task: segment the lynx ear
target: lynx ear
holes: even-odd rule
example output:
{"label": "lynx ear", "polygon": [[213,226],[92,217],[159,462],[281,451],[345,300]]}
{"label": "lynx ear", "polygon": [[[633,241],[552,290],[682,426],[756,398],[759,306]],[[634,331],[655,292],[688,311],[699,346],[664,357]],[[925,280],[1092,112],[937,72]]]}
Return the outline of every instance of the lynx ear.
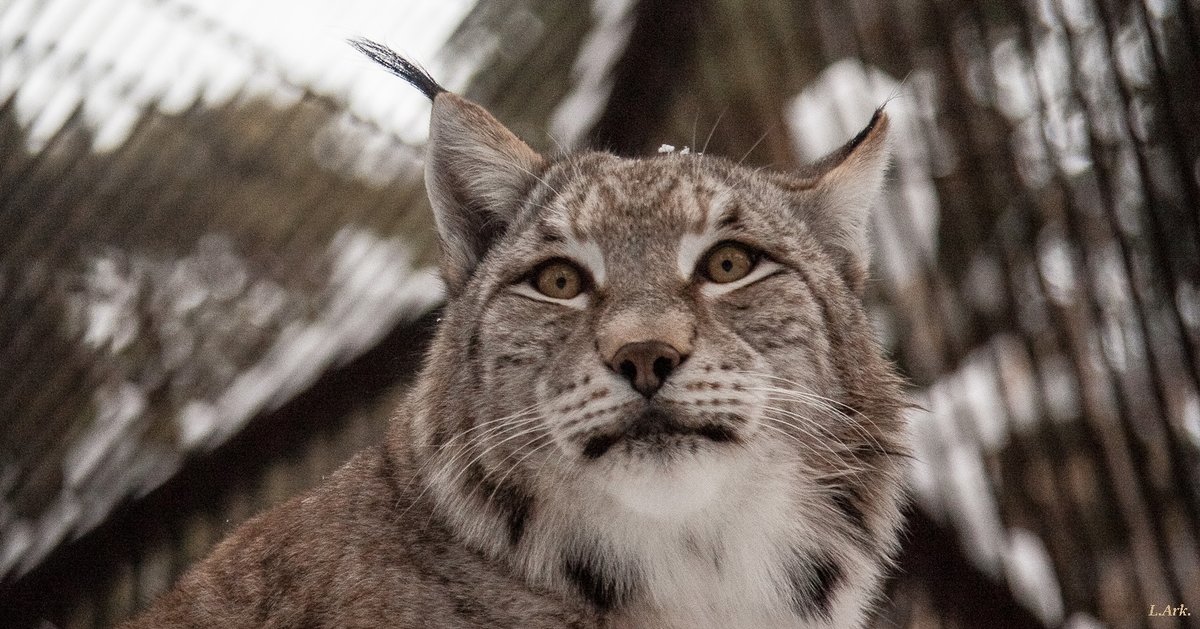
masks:
{"label": "lynx ear", "polygon": [[868,225],[872,209],[880,203],[890,156],[887,139],[889,119],[880,107],[875,113],[867,126],[849,142],[811,165],[805,173],[799,187],[804,190],[797,204],[805,221],[837,253],[848,283],[858,292],[862,292],[870,259]]}
{"label": "lynx ear", "polygon": [[352,39],[350,44],[379,64],[417,88],[434,102],[425,170],[425,181],[442,247],[441,271],[450,296],[461,292],[476,265],[514,218],[523,196],[533,187],[544,164],[541,157],[479,105],[445,90],[422,69],[386,47],[366,39]]}
{"label": "lynx ear", "polygon": [[452,296],[460,290],[481,258],[514,218],[523,196],[536,184],[544,159],[481,107],[448,91],[435,96],[425,171],[425,180],[442,244],[442,272]]}

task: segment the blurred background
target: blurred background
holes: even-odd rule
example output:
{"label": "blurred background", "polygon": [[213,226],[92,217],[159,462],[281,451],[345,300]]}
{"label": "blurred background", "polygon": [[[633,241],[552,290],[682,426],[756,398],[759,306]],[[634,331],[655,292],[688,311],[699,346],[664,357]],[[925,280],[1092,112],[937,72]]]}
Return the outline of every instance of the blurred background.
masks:
{"label": "blurred background", "polygon": [[[879,334],[911,382],[917,450],[911,529],[876,627],[1200,627],[1200,133],[1200,0],[417,0],[324,2],[311,0],[0,0],[0,627],[105,627],[133,614],[243,519],[320,481],[361,446],[376,442],[421,360],[443,296],[432,266],[437,248],[420,175],[429,105],[420,94],[350,50],[345,37],[372,37],[425,64],[443,84],[480,102],[539,150],[596,146],[622,154],[649,154],[665,143],[779,169],[812,159],[848,140],[888,97],[897,155],[887,201],[875,219],[876,256],[868,304]],[[1182,604],[1192,616],[1149,615]]]}

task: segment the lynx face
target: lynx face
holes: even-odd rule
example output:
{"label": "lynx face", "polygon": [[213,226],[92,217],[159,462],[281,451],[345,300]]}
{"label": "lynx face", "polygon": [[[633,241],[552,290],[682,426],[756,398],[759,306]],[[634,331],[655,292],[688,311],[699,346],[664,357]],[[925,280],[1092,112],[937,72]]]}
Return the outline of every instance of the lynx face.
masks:
{"label": "lynx face", "polygon": [[669,155],[637,160],[589,152],[548,159],[534,152],[479,106],[441,89],[432,79],[382,47],[361,41],[359,47],[435,100],[425,178],[442,245],[441,270],[451,298],[414,398],[413,428],[396,438],[414,441],[428,487],[458,535],[491,556],[510,563],[530,584],[573,592],[636,626],[859,626],[895,549],[906,441],[898,379],[875,345],[859,300],[868,262],[866,227],[869,208],[879,201],[886,164],[887,118],[880,111],[850,143],[812,166],[788,172],[754,171],[708,155]]}
{"label": "lynx face", "polygon": [[509,425],[523,429],[496,432],[512,440],[492,452],[497,465],[517,466],[510,474],[528,478],[548,466],[562,467],[562,474],[594,475],[615,494],[636,503],[678,513],[682,502],[695,507],[712,498],[723,470],[755,452],[775,451],[817,471],[838,464],[854,465],[825,442],[861,441],[846,424],[851,420],[818,398],[839,395],[820,293],[834,288],[848,294],[845,282],[829,282],[838,273],[833,259],[820,249],[808,227],[792,214],[780,189],[745,176],[726,162],[701,156],[670,156],[634,161],[593,153],[571,158],[549,168],[525,202],[521,219],[480,264],[480,277],[463,297],[479,305],[464,368],[477,375],[483,420],[514,415]]}

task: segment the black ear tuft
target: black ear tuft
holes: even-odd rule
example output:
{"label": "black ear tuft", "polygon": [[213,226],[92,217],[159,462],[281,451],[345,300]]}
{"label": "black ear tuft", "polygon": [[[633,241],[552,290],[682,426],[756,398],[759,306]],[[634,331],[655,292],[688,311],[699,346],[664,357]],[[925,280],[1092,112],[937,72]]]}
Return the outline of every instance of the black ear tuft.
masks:
{"label": "black ear tuft", "polygon": [[884,109],[887,103],[885,103],[877,108],[873,114],[867,126],[863,129],[847,144],[847,148],[851,151],[863,142],[876,128],[882,122],[886,122]]}
{"label": "black ear tuft", "polygon": [[389,71],[415,87],[432,101],[439,93],[447,92],[423,68],[411,62],[385,46],[364,38],[353,38],[348,40],[351,45],[374,61],[385,67]]}

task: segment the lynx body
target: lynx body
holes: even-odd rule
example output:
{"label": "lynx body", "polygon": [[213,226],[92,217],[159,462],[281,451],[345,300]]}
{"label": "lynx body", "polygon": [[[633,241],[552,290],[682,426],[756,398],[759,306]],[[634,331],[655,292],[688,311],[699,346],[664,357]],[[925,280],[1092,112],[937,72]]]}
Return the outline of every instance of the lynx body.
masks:
{"label": "lynx body", "polygon": [[866,227],[869,208],[878,201],[887,164],[887,117],[881,112],[845,147],[805,170],[789,172],[752,171],[711,155],[666,155],[634,160],[591,151],[549,158],[537,154],[476,104],[441,89],[430,77],[381,46],[360,40],[356,46],[434,99],[426,179],[442,245],[441,269],[450,297],[424,369],[383,445],[361,453],[326,484],[243,525],[132,626],[477,627],[863,627],[896,547],[907,440],[898,378],[875,344],[859,300],[868,262]]}

